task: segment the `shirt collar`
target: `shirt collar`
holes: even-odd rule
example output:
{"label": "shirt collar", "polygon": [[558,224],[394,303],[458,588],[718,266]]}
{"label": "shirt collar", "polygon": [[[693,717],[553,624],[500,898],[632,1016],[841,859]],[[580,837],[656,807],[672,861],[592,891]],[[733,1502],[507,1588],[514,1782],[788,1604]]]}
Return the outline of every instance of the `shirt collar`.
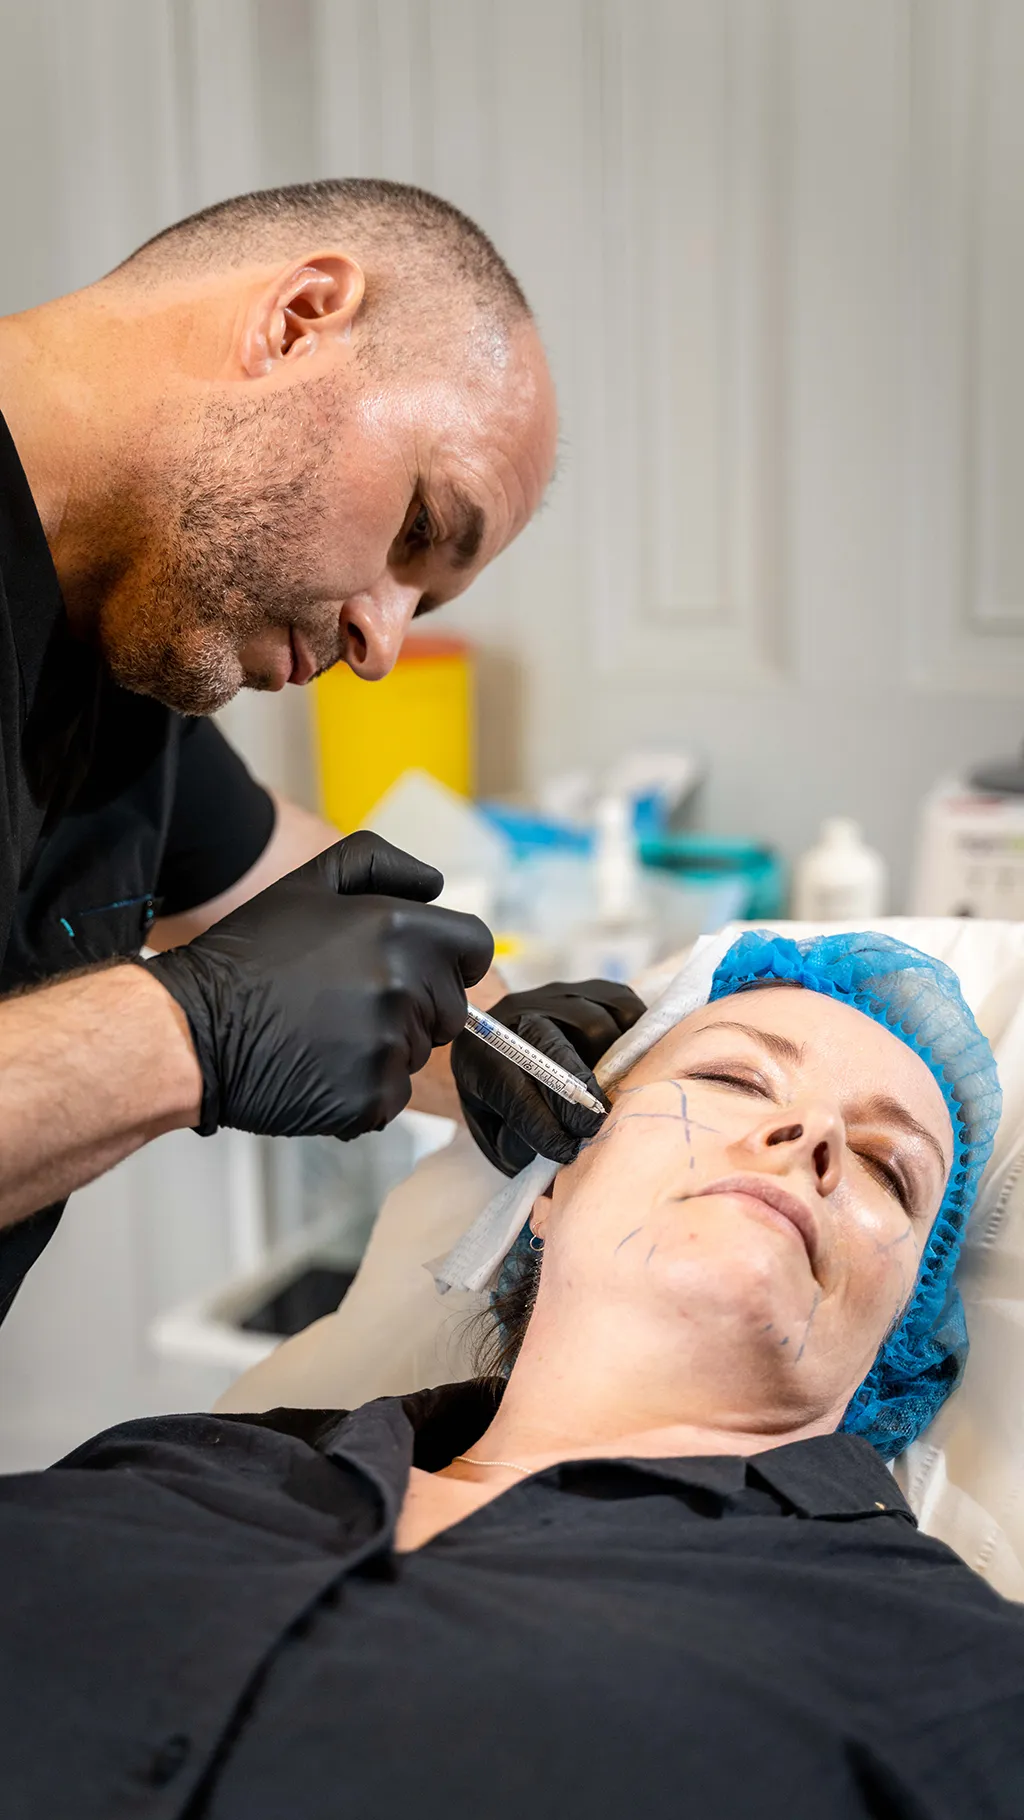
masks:
{"label": "shirt collar", "polygon": [[[748,1485],[768,1486],[793,1513],[803,1517],[844,1520],[888,1514],[915,1520],[893,1477],[869,1443],[859,1437],[841,1433],[815,1437],[769,1449],[755,1455],[570,1461],[535,1476],[537,1480],[581,1481],[594,1469],[607,1473],[608,1466],[684,1488],[704,1489],[729,1499]],[[498,1379],[448,1385],[401,1398],[381,1398],[339,1419],[322,1441],[323,1450],[345,1458],[366,1470],[379,1488],[392,1524],[397,1518],[412,1463],[429,1472],[448,1464],[455,1455],[471,1450],[493,1417],[503,1387]]]}
{"label": "shirt collar", "polygon": [[873,1447],[860,1436],[834,1432],[781,1446],[752,1457],[748,1462],[748,1473],[755,1481],[759,1476],[803,1515],[814,1517],[849,1518],[895,1513],[916,1524],[915,1517],[888,1468]]}
{"label": "shirt collar", "polygon": [[25,693],[25,713],[30,710],[43,665],[54,638],[67,635],[66,615],[58,580],[44,532],[26,476],[6,422],[0,414],[0,555],[2,559],[2,578],[12,624]]}
{"label": "shirt collar", "polygon": [[102,666],[96,650],[73,637],[54,564],[28,481],[6,422],[0,414],[0,593],[6,599],[20,674],[22,722],[22,762],[29,794],[36,805],[47,805],[51,818],[62,811],[72,798],[89,760],[99,706]]}

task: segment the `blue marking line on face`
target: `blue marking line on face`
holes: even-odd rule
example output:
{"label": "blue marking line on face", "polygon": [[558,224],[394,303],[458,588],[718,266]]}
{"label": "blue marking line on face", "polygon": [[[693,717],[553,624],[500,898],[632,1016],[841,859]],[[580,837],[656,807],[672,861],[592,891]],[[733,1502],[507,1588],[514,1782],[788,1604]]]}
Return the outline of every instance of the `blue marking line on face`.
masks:
{"label": "blue marking line on face", "polygon": [[657,1244],[656,1243],[651,1246],[645,1259],[645,1265],[649,1265],[650,1262],[657,1248]]}
{"label": "blue marking line on face", "polygon": [[700,1130],[714,1134],[720,1134],[719,1128],[710,1127],[689,1115],[687,1094],[680,1082],[674,1079],[664,1081],[652,1082],[639,1085],[633,1088],[621,1090],[619,1097],[623,1098],[647,1091],[652,1087],[667,1085],[674,1087],[679,1094],[680,1101],[679,1112],[673,1113],[626,1114],[627,1117],[675,1118],[683,1122],[687,1129],[687,1139],[689,1143],[691,1130]]}
{"label": "blue marking line on face", "polygon": [[795,1357],[795,1363],[798,1363],[803,1355],[814,1318],[821,1299],[820,1288],[816,1288],[798,1351]]}
{"label": "blue marking line on face", "polygon": [[[680,1115],[673,1113],[654,1112],[650,1113],[636,1112],[628,1112],[622,1114],[619,1118],[609,1117],[608,1126],[590,1138],[581,1140],[578,1153],[604,1141],[612,1135],[621,1124],[632,1120],[681,1122]],[[701,1130],[710,1130],[714,1128],[700,1126]],[[688,1132],[687,1142],[691,1141]]]}
{"label": "blue marking line on face", "polygon": [[886,1242],[878,1240],[874,1241],[876,1253],[880,1255],[890,1252],[907,1241],[911,1235],[911,1229],[909,1225],[900,1235]]}
{"label": "blue marking line on face", "polygon": [[779,1341],[780,1348],[786,1345],[789,1343],[789,1337],[788,1335]]}
{"label": "blue marking line on face", "polygon": [[578,1148],[577,1155],[581,1155],[585,1151],[592,1147],[605,1141],[612,1134],[610,1129],[603,1129],[592,1137],[581,1140]]}
{"label": "blue marking line on face", "polygon": [[[692,1118],[688,1110],[687,1097],[679,1082],[673,1081],[650,1082],[627,1089],[622,1089],[618,1097],[622,1099],[647,1091],[653,1086],[670,1085],[676,1087],[680,1095],[680,1108],[678,1112],[627,1112],[616,1118],[614,1108],[605,1127],[591,1138],[580,1141],[578,1154],[610,1137],[618,1125],[632,1119],[665,1120],[684,1123],[686,1143],[692,1147],[692,1131],[699,1130],[720,1136],[719,1128],[708,1126]],[[695,1168],[694,1160],[691,1155],[690,1168]]]}
{"label": "blue marking line on face", "polygon": [[616,1255],[627,1242],[643,1230],[643,1226],[639,1226],[626,1235],[615,1248]]}

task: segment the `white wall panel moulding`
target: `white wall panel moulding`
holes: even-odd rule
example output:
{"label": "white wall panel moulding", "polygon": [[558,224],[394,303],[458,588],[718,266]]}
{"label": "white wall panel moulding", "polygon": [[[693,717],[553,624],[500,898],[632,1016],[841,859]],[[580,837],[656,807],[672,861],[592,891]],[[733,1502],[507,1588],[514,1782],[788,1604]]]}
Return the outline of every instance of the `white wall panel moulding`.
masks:
{"label": "white wall panel moulding", "polygon": [[616,673],[672,665],[698,676],[724,675],[766,682],[778,673],[782,654],[779,532],[784,484],[778,386],[782,356],[778,300],[783,224],[780,12],[773,0],[684,0],[675,6],[607,0],[586,13],[589,158],[598,179],[592,197],[588,299],[596,318],[591,414],[582,454],[590,470],[581,487],[594,552],[593,609],[601,666]]}
{"label": "white wall panel moulding", "polygon": [[907,358],[911,381],[908,420],[909,497],[907,630],[910,674],[921,688],[1019,695],[1024,682],[1024,369],[1020,354],[1020,324],[1024,310],[1024,238],[1021,233],[1020,173],[1024,167],[1024,116],[1019,101],[1024,72],[1024,8],[1003,0],[979,0],[972,6],[937,0],[913,7],[913,104],[911,116],[911,289],[908,301]]}

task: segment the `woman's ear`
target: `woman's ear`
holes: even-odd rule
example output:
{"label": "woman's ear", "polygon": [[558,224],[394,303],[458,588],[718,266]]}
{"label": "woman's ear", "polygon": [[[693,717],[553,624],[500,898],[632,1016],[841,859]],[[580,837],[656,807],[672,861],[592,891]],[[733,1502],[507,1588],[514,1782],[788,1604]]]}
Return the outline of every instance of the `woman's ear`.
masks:
{"label": "woman's ear", "polygon": [[554,1179],[543,1192],[536,1197],[530,1212],[529,1223],[534,1236],[543,1241],[552,1206]]}
{"label": "woman's ear", "polygon": [[239,362],[246,377],[256,379],[269,376],[286,366],[337,342],[347,342],[365,294],[365,274],[357,261],[341,251],[326,251],[283,267],[253,300],[243,322],[238,347]]}

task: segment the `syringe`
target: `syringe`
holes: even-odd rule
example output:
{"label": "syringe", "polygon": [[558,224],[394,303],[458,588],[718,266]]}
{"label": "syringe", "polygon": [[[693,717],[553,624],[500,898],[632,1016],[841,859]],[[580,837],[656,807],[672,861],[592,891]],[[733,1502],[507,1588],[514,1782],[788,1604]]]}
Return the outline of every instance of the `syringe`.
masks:
{"label": "syringe", "polygon": [[602,1117],[607,1116],[607,1108],[572,1074],[487,1013],[469,1004],[465,1028],[493,1049],[559,1096]]}

